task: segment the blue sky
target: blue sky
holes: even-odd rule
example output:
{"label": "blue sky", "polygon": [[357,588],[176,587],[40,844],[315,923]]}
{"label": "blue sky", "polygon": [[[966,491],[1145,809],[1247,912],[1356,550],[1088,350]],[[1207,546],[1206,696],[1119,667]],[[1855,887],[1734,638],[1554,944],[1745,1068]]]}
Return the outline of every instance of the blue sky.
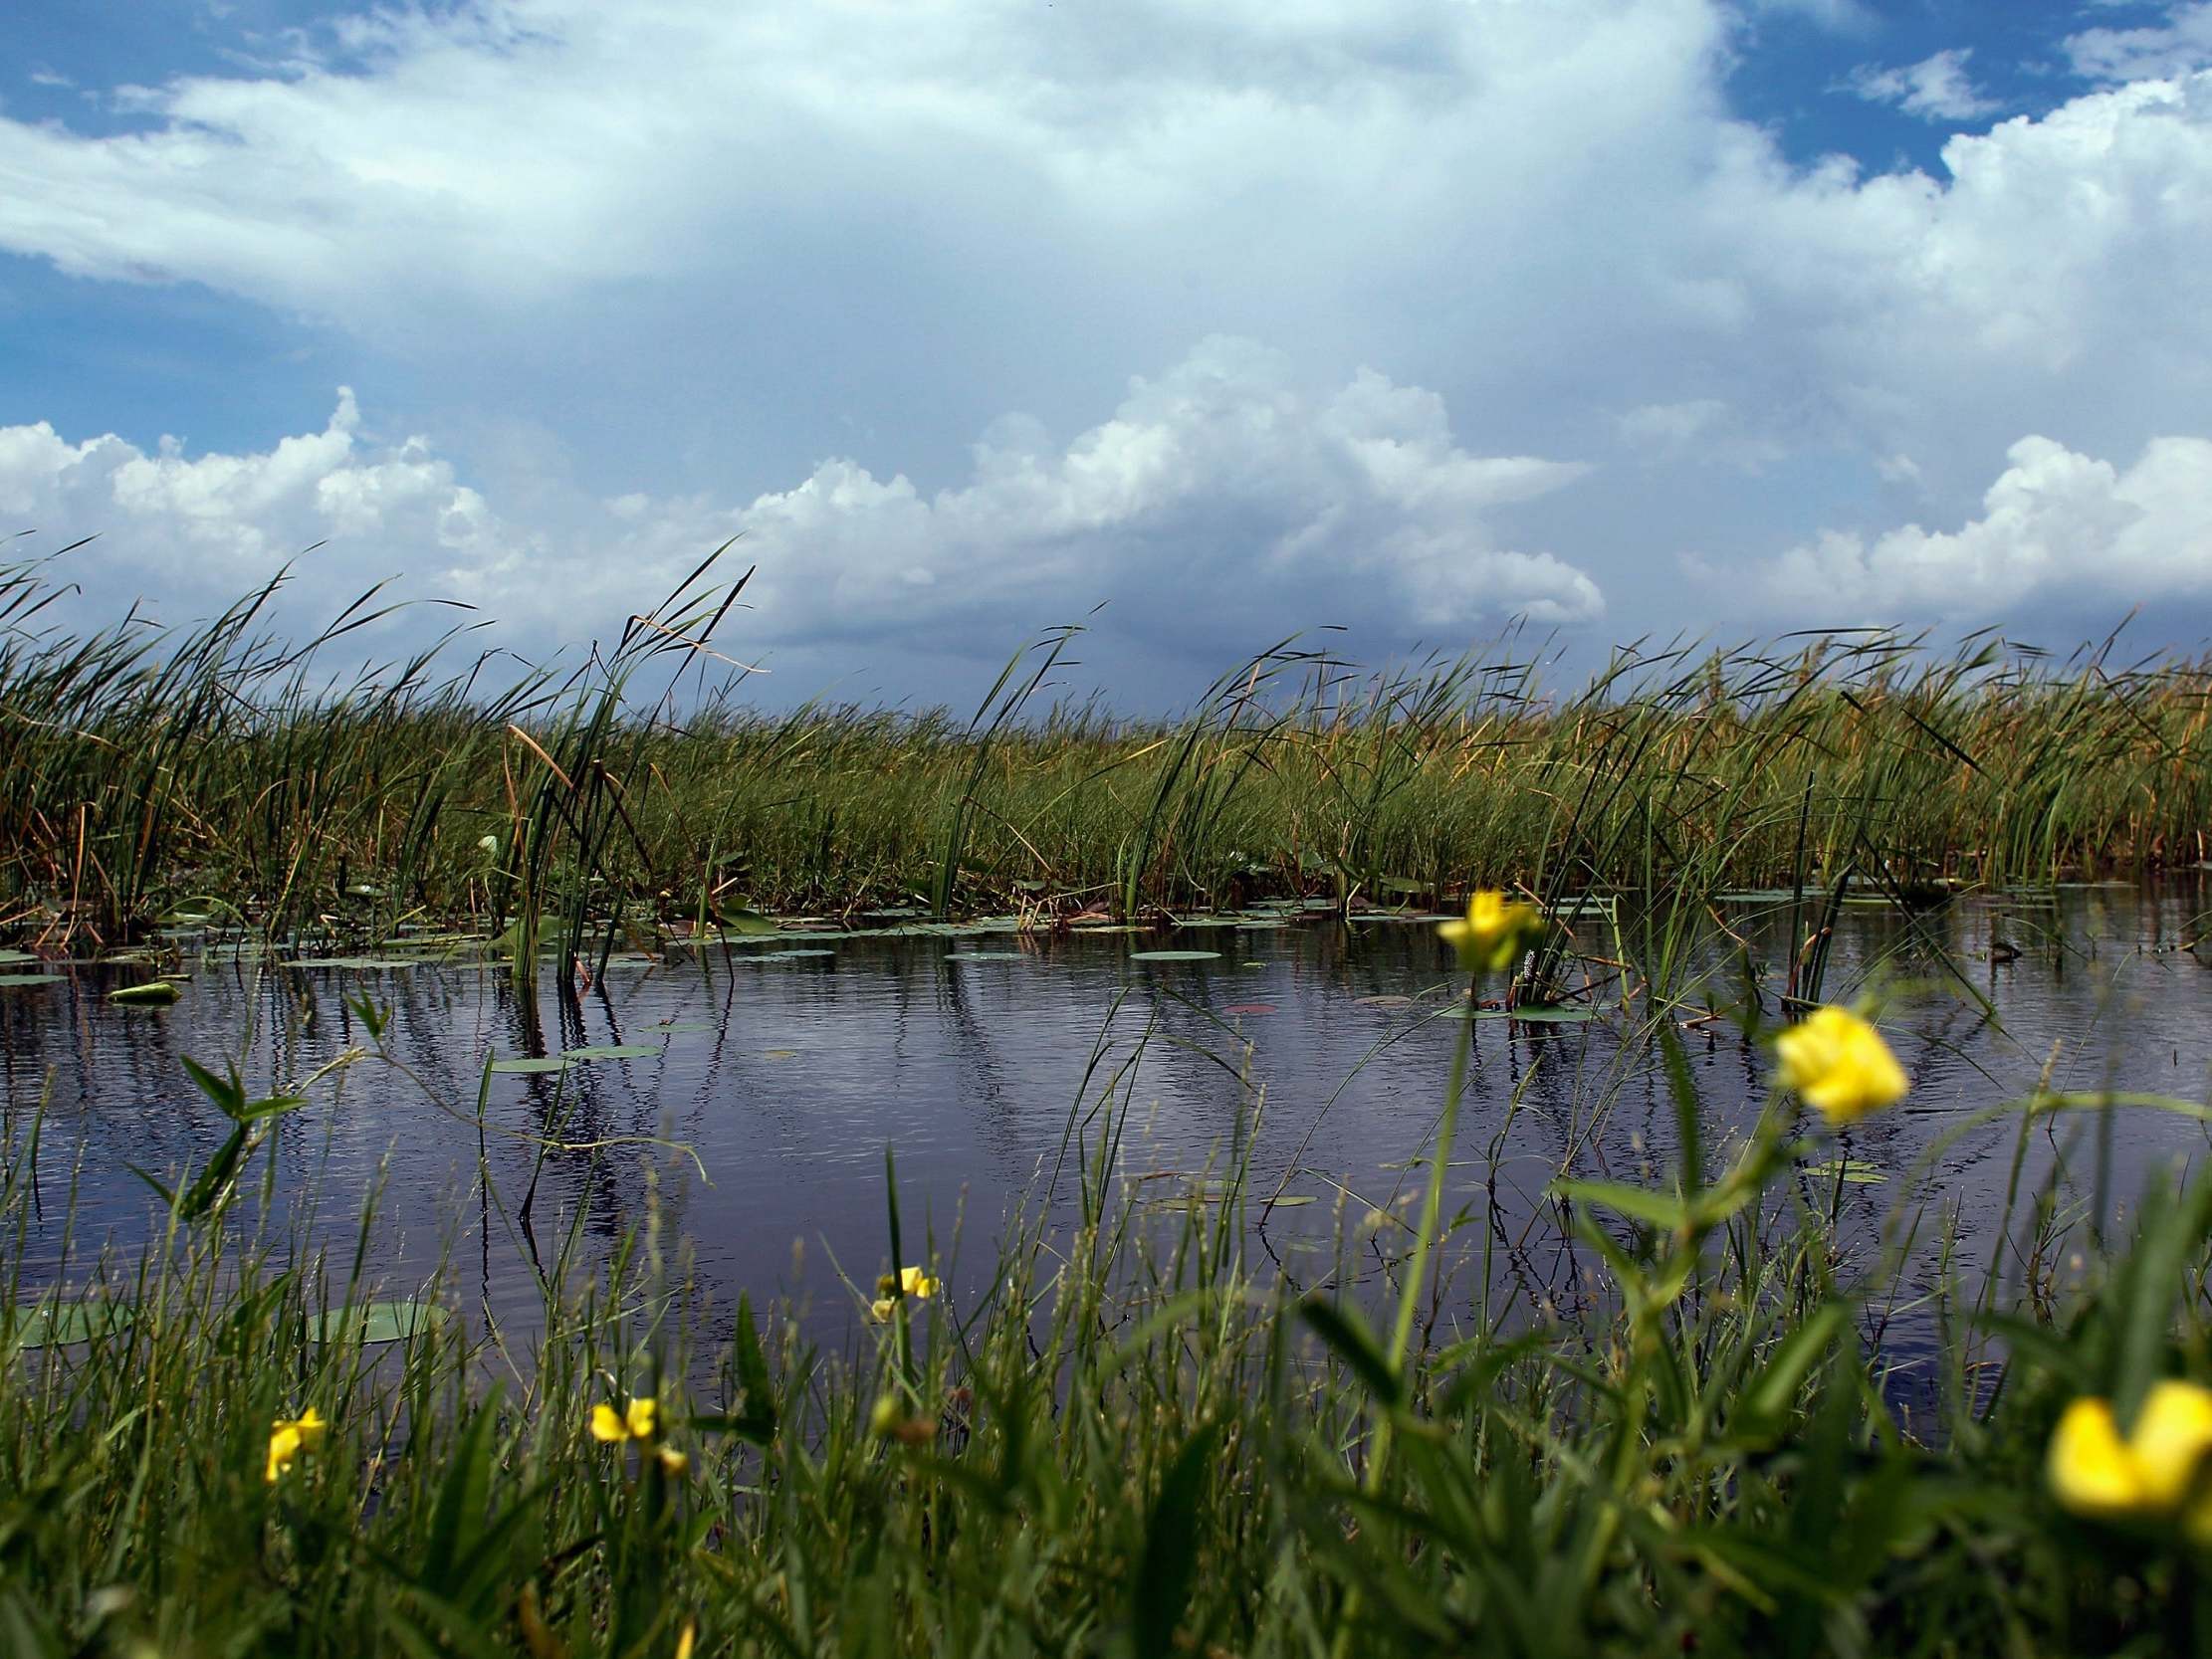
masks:
{"label": "blue sky", "polygon": [[708,0],[485,0],[375,9],[252,0],[58,0],[31,6],[0,75],[0,522],[30,551],[98,532],[68,563],[94,618],[138,595],[183,621],[298,557],[290,616],[303,623],[376,579],[482,606],[514,648],[539,654],[602,637],[730,534],[762,569],[724,643],[775,670],[763,695],[962,699],[1035,629],[1093,613],[1084,674],[1132,710],[1181,698],[1242,651],[1327,623],[1366,661],[1490,639],[1521,617],[1584,663],[1618,640],[1882,623],[2071,644],[2134,611],[2141,643],[2198,644],[2212,606],[2212,5],[1840,0],[838,0],[747,10]]}

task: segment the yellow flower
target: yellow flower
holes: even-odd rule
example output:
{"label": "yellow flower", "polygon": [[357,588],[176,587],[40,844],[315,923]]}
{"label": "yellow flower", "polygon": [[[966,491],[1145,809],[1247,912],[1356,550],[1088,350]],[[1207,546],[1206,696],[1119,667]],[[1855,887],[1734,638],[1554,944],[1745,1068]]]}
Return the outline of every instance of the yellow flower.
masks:
{"label": "yellow flower", "polygon": [[1471,894],[1464,919],[1445,923],[1438,926],[1438,935],[1455,948],[1461,968],[1470,972],[1499,972],[1510,968],[1529,936],[1541,929],[1541,917],[1533,905],[1508,902],[1497,890],[1482,890]]}
{"label": "yellow flower", "polygon": [[871,1316],[877,1323],[889,1323],[895,1316],[897,1303],[893,1298],[886,1297],[875,1300],[870,1307]]}
{"label": "yellow flower", "polygon": [[672,1478],[682,1477],[688,1468],[689,1460],[688,1454],[674,1448],[663,1445],[655,1449],[655,1456],[664,1473]]}
{"label": "yellow flower", "polygon": [[611,1443],[627,1440],[650,1440],[656,1432],[658,1403],[656,1397],[631,1397],[624,1412],[618,1412],[610,1405],[602,1402],[593,1407],[589,1425],[591,1434],[598,1440]]}
{"label": "yellow flower", "polygon": [[265,1471],[265,1481],[274,1484],[302,1452],[313,1450],[320,1444],[328,1425],[315,1407],[311,1406],[297,1419],[276,1419],[270,1436]]}
{"label": "yellow flower", "polygon": [[697,1621],[687,1620],[680,1633],[675,1650],[674,1659],[692,1659],[697,1635]]}
{"label": "yellow flower", "polygon": [[1781,1082],[1821,1113],[1831,1126],[1843,1127],[1903,1097],[1910,1082],[1877,1029],[1863,1018],[1841,1007],[1827,1005],[1778,1036],[1776,1047]]}
{"label": "yellow flower", "polygon": [[2212,1448],[2212,1389],[2170,1378],[2154,1385],[2146,1395],[2129,1436],[2122,1438],[2108,1401],[2093,1397],[2077,1398],[2061,1416],[2047,1455],[2047,1475],[2056,1498],[2071,1512],[2098,1520],[2185,1520],[2188,1532],[2200,1543],[2212,1542],[2212,1491],[2199,1493],[2199,1475]]}
{"label": "yellow flower", "polygon": [[[918,1266],[901,1267],[896,1274],[888,1273],[879,1276],[877,1287],[880,1296],[889,1300],[900,1295],[919,1300],[926,1300],[935,1295],[940,1287],[940,1281]],[[878,1313],[878,1319],[889,1317]]]}

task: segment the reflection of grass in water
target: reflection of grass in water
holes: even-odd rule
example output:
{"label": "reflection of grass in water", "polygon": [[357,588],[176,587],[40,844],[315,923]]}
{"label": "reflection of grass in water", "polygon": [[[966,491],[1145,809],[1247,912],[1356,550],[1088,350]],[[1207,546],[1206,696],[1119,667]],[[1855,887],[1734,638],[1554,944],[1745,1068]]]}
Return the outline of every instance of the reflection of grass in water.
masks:
{"label": "reflection of grass in water", "polygon": [[[654,1203],[600,1272],[582,1269],[587,1204],[550,1226],[542,1336],[424,1317],[376,1290],[357,1255],[331,1259],[239,1222],[220,1194],[136,1264],[104,1260],[66,1303],[10,1282],[0,1317],[0,1614],[12,1653],[1421,1653],[2192,1651],[2198,1631],[2185,1546],[2162,1514],[2101,1527],[2061,1514],[2040,1469],[2059,1408],[2076,1394],[2109,1395],[2124,1420],[2156,1376],[2208,1366],[2202,1280],[2212,1183],[2149,1194],[2128,1250],[2089,1261],[2074,1291],[2052,1282],[2068,1240],[2053,1203],[2031,1204],[2025,1300],[2001,1317],[1937,1280],[1931,1316],[1949,1339],[1916,1417],[1896,1417],[1880,1338],[1905,1281],[1886,1269],[1841,1283],[1829,1195],[1868,1167],[1785,1109],[1729,1153],[1640,1185],[1562,1184],[1543,1253],[1571,1252],[1570,1271],[1503,1299],[1415,1269],[1430,1245],[1488,1255],[1503,1218],[1446,1141],[1408,1171],[1468,1210],[1343,1203],[1327,1254],[1285,1248],[1300,1284],[1268,1265],[1249,1148],[1201,1173],[1125,1187],[1118,1153],[1142,1092],[1136,1056],[1101,1042],[1066,1134],[1074,1222],[1017,1221],[986,1273],[913,1232],[890,1194],[886,1265],[928,1268],[906,1278],[850,1263],[857,1341],[832,1356],[807,1344],[793,1312],[716,1314]],[[29,1223],[36,1123],[9,1126],[0,1224]],[[2022,1133],[2105,1103],[2045,1099],[2009,1111]],[[1664,1034],[1659,1057],[1692,1143],[1699,1106]],[[1367,1323],[1394,1303],[1408,1315],[1403,1355]],[[485,1191],[491,1227],[522,1245],[505,1192]],[[1907,1229],[1917,1172],[1893,1171]]]}
{"label": "reflection of grass in water", "polygon": [[1998,886],[2104,861],[2194,863],[2212,806],[2212,724],[2201,719],[2206,667],[2178,659],[2118,670],[2094,654],[2065,664],[1993,651],[1944,659],[1876,633],[1712,655],[1635,654],[1572,696],[1541,688],[1524,644],[1366,678],[1291,642],[1228,670],[1183,719],[1127,721],[1090,704],[1045,708],[1060,631],[1016,659],[977,719],[814,704],[774,716],[746,708],[748,674],[709,643],[742,582],[715,588],[712,561],[583,667],[496,686],[462,641],[343,680],[335,672],[379,602],[372,593],[298,650],[263,634],[267,590],[182,633],[125,622],[84,634],[41,629],[56,575],[38,563],[0,567],[0,702],[7,724],[9,789],[0,793],[0,918],[51,948],[113,942],[175,914],[267,928],[272,936],[387,938],[427,918],[465,920],[528,962],[543,941],[597,957],[673,929],[755,931],[769,908],[844,915],[1004,914],[1028,926],[1084,911],[1123,917],[1232,911],[1270,894],[1344,907],[1429,908],[1471,873],[1558,898],[1612,883],[1696,910],[1723,888],[1765,888],[1793,908],[1854,876],[1871,897],[1926,902],[1937,874]]}

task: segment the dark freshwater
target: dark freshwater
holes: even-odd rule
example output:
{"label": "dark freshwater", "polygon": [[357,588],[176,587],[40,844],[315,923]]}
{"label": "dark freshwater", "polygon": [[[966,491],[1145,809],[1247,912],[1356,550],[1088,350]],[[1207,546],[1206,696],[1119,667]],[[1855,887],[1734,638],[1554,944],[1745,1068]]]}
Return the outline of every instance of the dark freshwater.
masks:
{"label": "dark freshwater", "polygon": [[[1459,986],[1431,925],[1293,917],[1284,924],[1051,936],[847,935],[614,957],[597,984],[564,998],[549,976],[533,1011],[499,966],[294,967],[208,954],[172,1008],[120,1008],[104,993],[139,970],[57,964],[60,982],[0,988],[6,1139],[19,1148],[44,1101],[35,1213],[0,1249],[26,1285],[79,1279],[104,1245],[127,1253],[159,1228],[159,1209],[131,1163],[165,1177],[212,1154],[229,1126],[187,1081],[180,1060],[237,1061],[257,1093],[310,1073],[366,1036],[345,1001],[364,992],[390,1004],[389,1049],[415,1076],[369,1061],[318,1086],[273,1141],[281,1205],[316,1194],[318,1234],[350,1245],[364,1195],[378,1187],[373,1262],[386,1293],[406,1295],[442,1260],[450,1300],[528,1325],[541,1304],[527,1243],[483,1196],[478,1159],[473,1114],[483,1059],[631,1044],[646,1052],[491,1080],[485,1167],[510,1208],[521,1197],[549,1124],[570,1141],[657,1136],[695,1153],[634,1141],[546,1159],[533,1230],[545,1254],[572,1221],[601,1255],[656,1204],[672,1247],[682,1238],[716,1305],[791,1292],[831,1340],[856,1314],[832,1262],[865,1285],[887,1264],[883,1154],[895,1147],[909,1241],[933,1228],[957,1296],[975,1294],[1018,1205],[1072,1209],[1071,1112],[1095,1145],[1101,1085],[1118,1074],[1113,1113],[1128,1108],[1117,1172],[1137,1200],[1173,1199],[1249,1144],[1252,1257],[1299,1282],[1381,1271],[1368,1213],[1418,1191],[1458,1024],[1443,1016]],[[1844,908],[1826,994],[1843,1000],[1870,982],[1912,987],[1890,1003],[1883,1026],[1915,1083],[1908,1101],[1844,1138],[1855,1180],[1804,1179],[1819,1203],[1838,1196],[1862,1262],[1893,1205],[1924,1211],[1923,1239],[1954,1215],[1963,1271],[1987,1267],[2019,1137],[2010,1123],[1969,1132],[1910,1179],[1924,1152],[1980,1110],[2027,1093],[2047,1066],[2054,1086],[2212,1099],[2212,952],[2190,952],[2207,895],[2189,883],[1967,897],[1917,917],[1854,904]],[[1495,1139],[1494,1222],[1457,1235],[1469,1251],[1491,1236],[1493,1290],[1532,1302],[1569,1296],[1582,1276],[1542,1192],[1556,1172],[1655,1179],[1673,1147],[1674,1109],[1656,1059],[1613,988],[1613,1006],[1592,1023],[1526,1026],[1485,1019],[1449,1187],[1454,1203],[1488,1204]],[[2106,1150],[2087,1117],[2029,1139],[2029,1185],[2065,1155],[2086,1209],[2105,1155],[2109,1205],[2127,1205],[2162,1158],[2202,1153],[2206,1132],[2183,1118],[2135,1110],[2116,1116]],[[1710,1141],[1748,1126],[1764,1096],[1765,1057],[1723,1023],[1681,1033]],[[1786,917],[1748,901],[1722,909],[1773,988],[1791,947]],[[1932,938],[1997,1009],[1990,1020],[1925,947]],[[1591,955],[1614,955],[1612,928],[1583,929]],[[1131,959],[1160,948],[1219,952],[1194,961]],[[1455,1290],[1465,1308],[1478,1270],[1462,1251]],[[1261,1218],[1259,1197],[1300,1199]],[[1993,961],[1993,937],[2021,953]]]}

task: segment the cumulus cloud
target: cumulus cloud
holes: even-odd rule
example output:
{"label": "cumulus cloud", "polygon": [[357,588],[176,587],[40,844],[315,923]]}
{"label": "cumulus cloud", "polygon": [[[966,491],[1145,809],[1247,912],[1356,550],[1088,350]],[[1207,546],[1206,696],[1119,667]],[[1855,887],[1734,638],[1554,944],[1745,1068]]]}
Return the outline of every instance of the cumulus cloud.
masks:
{"label": "cumulus cloud", "polygon": [[2037,600],[2069,595],[2104,603],[2212,596],[2212,441],[2195,437],[2159,437],[2125,470],[2034,434],[2011,446],[2008,467],[1984,494],[1982,515],[1949,531],[1907,524],[1870,539],[1833,530],[1784,554],[1768,577],[1769,596],[1789,615],[1855,621],[1863,614],[1979,620],[2005,614]]}
{"label": "cumulus cloud", "polygon": [[[107,544],[87,557],[107,601],[127,581],[194,597],[232,597],[323,542],[357,552],[370,549],[441,578],[523,552],[528,547],[493,516],[484,500],[418,437],[364,453],[358,409],[351,389],[340,387],[334,410],[323,432],[283,438],[265,453],[187,456],[178,440],[165,437],[151,454],[111,433],[72,444],[46,422],[0,428],[0,510],[20,527],[65,528],[72,536],[102,534]],[[306,563],[311,576],[344,562],[335,555]]]}
{"label": "cumulus cloud", "polygon": [[2172,8],[2164,24],[2122,29],[2100,27],[2068,36],[2063,47],[2076,73],[2093,80],[2114,82],[2184,75],[2212,66],[2212,0],[2189,0]]}
{"label": "cumulus cloud", "polygon": [[[392,558],[505,610],[556,588],[609,595],[739,529],[765,550],[763,625],[853,630],[918,617],[1020,615],[1202,583],[1204,603],[1159,605],[1163,630],[1204,615],[1464,617],[1522,609],[1681,618],[1659,545],[1772,549],[1807,540],[1852,489],[1947,523],[1971,517],[1995,456],[2024,431],[2058,432],[2085,455],[2134,455],[2150,435],[2203,432],[2212,314],[2197,297],[2212,253],[2212,73],[2183,73],[2205,5],[2175,7],[2157,31],[2087,31],[2070,48],[2095,90],[1943,143],[1940,167],[1870,172],[1845,158],[1805,165],[1728,107],[1729,75],[1783,9],[1849,30],[1872,16],[1857,0],[1139,0],[1111,8],[966,0],[735,8],[709,1],[465,0],[367,12],[286,46],[286,61],[152,86],[113,131],[0,119],[0,247],[106,282],[182,281],[331,322],[363,363],[331,376],[438,386],[443,461],[499,510],[469,555]],[[484,430],[515,410],[548,424],[621,511],[498,478]],[[1236,396],[1182,390],[1189,364],[1115,399],[1110,388],[1217,332],[1274,341],[1290,361],[1230,372]],[[1558,490],[1510,506],[1490,456],[1527,452],[1626,461],[1638,491]],[[1952,121],[1977,98],[1963,51],[1877,75],[1899,104]],[[1355,429],[1361,363],[1399,399],[1427,387],[1456,433],[1377,437]],[[265,531],[276,542],[330,528],[312,513]]]}
{"label": "cumulus cloud", "polygon": [[1579,463],[1472,455],[1455,443],[1441,398],[1366,369],[1333,390],[1303,385],[1285,355],[1237,338],[1211,338],[1158,378],[1134,380],[1113,415],[1058,445],[1033,418],[1006,416],[974,444],[969,478],[933,493],[843,458],[824,461],[797,484],[742,504],[628,491],[556,524],[495,509],[420,437],[380,448],[365,443],[350,391],[322,433],[286,438],[264,454],[186,456],[172,439],[150,454],[113,435],[71,444],[46,424],[0,428],[0,511],[20,522],[104,533],[91,558],[110,593],[136,579],[225,598],[316,541],[328,545],[301,567],[340,585],[406,570],[412,592],[465,599],[542,637],[604,636],[731,536],[759,569],[744,627],[753,642],[851,643],[959,625],[982,630],[979,648],[1000,649],[1006,633],[1074,617],[1104,599],[1153,638],[1229,638],[1347,620],[1388,638],[1451,639],[1519,617],[1552,623],[1588,622],[1604,608],[1597,583],[1553,555],[1500,544],[1490,524],[1499,511],[1552,494],[1584,474]]}
{"label": "cumulus cloud", "polygon": [[1970,120],[2001,108],[2001,102],[1985,97],[1974,89],[1966,70],[1972,49],[1959,48],[1940,51],[1910,66],[1878,69],[1864,65],[1849,78],[1848,89],[1869,102],[1893,104],[1904,112],[1929,121]]}

